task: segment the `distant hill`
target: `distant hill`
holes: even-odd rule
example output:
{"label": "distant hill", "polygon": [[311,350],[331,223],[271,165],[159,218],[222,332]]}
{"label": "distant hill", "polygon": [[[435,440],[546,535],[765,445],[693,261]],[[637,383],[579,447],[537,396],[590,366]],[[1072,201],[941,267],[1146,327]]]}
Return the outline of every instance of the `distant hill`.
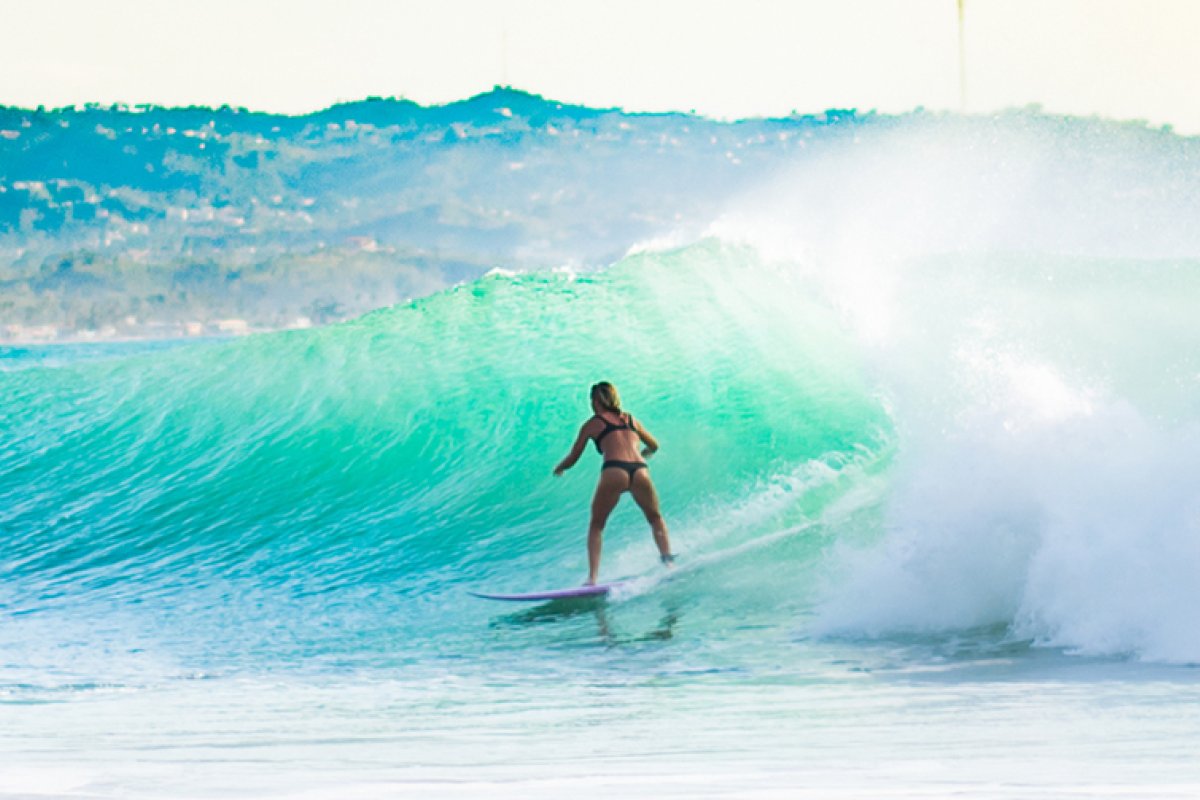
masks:
{"label": "distant hill", "polygon": [[[225,107],[86,106],[53,110],[0,107],[0,336],[151,335],[210,330],[215,320],[240,319],[251,327],[320,323],[417,296],[497,267],[595,266],[611,262],[639,241],[670,234],[684,238],[700,235],[731,201],[778,177],[780,170],[892,130],[958,126],[985,143],[999,123],[916,113],[896,118],[848,111],[724,123],[684,114],[638,114],[568,105],[505,87],[459,102],[428,108],[403,99],[371,98],[296,117]],[[1087,133],[1089,122],[1056,133],[1056,148]],[[1019,124],[1052,128],[1058,121],[1033,114]],[[1160,140],[1174,136],[1138,129],[1129,136]],[[1076,142],[1075,158],[1090,158],[1087,144]]]}

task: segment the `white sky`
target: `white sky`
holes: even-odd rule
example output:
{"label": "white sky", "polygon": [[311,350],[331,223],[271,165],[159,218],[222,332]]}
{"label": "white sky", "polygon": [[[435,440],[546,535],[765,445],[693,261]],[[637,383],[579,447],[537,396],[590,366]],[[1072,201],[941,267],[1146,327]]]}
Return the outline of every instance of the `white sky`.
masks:
{"label": "white sky", "polygon": [[[832,107],[899,112],[917,107],[956,108],[960,102],[956,0],[310,0],[0,0],[0,104],[52,107],[85,102],[231,105],[296,113],[370,95],[403,96],[425,103],[450,102],[504,83],[563,101],[638,111],[689,110],[721,118],[817,112]],[[1200,0],[966,0],[968,111],[976,112],[1040,102],[1048,111],[1170,123],[1183,133],[1200,133]]]}

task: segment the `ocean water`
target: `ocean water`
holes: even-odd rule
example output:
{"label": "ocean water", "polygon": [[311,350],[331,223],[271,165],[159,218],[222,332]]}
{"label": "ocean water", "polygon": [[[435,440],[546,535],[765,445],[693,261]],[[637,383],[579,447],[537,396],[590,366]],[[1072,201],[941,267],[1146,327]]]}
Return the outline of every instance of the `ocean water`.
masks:
{"label": "ocean water", "polygon": [[[500,273],[336,326],[195,343],[7,348],[0,362],[0,797],[143,798],[176,797],[1193,797],[1200,794],[1200,514],[1200,261],[1163,198],[1121,238],[1101,236],[1130,201],[1117,190],[1082,223],[1057,202],[980,168],[989,203],[919,159],[879,155],[838,164],[833,156],[787,177],[789,188],[734,204],[704,241],[642,249],[603,271]],[[646,523],[626,498],[607,528],[602,576],[632,579],[606,600],[516,607],[473,598],[469,590],[518,591],[576,584],[586,576],[586,512],[600,462],[591,452],[561,480],[550,475],[588,413],[586,387],[607,378],[664,446],[651,465],[680,565],[670,573],[659,567]],[[1044,219],[1032,240],[1015,220]],[[1175,153],[1155,153],[1149,167],[1167,169]]]}

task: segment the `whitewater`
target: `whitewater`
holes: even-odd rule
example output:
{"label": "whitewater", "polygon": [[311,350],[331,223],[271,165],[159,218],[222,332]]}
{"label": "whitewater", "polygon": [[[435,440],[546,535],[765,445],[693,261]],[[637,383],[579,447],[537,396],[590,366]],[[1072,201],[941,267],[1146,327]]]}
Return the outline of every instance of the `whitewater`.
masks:
{"label": "whitewater", "polygon": [[[1200,632],[1200,502],[1194,489],[1200,469],[1200,237],[1192,224],[1200,199],[1194,141],[1072,121],[965,131],[953,119],[847,137],[736,199],[702,237],[641,247],[603,270],[499,272],[338,325],[225,340],[0,349],[0,797],[606,797],[611,795],[698,797],[1194,797],[1200,790]],[[608,601],[515,608],[473,598],[469,591],[527,591],[583,581],[588,501],[600,463],[590,454],[560,481],[550,475],[588,413],[587,386],[609,379],[663,447],[650,463],[680,563],[670,576],[659,566],[644,518],[626,498],[607,527],[602,576],[633,579]],[[1062,140],[1089,158],[1055,158]]]}

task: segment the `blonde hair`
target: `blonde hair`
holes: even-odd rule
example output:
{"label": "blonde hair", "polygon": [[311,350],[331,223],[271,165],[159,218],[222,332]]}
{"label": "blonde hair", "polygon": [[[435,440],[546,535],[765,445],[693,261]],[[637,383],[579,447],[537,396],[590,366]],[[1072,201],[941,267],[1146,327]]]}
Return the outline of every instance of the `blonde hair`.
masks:
{"label": "blonde hair", "polygon": [[620,402],[620,397],[615,386],[607,381],[603,381],[595,384],[591,387],[590,394],[590,398],[595,401],[606,410],[614,412],[621,412]]}

